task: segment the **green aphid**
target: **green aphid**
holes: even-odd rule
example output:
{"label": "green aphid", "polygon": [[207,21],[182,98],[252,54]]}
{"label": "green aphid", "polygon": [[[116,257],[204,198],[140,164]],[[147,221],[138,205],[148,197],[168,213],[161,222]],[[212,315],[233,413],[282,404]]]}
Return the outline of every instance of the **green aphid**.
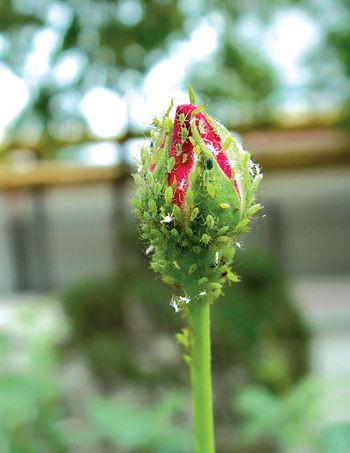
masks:
{"label": "green aphid", "polygon": [[152,199],[150,200],[149,201],[149,208],[152,214],[155,215],[156,215],[158,210],[156,202]]}
{"label": "green aphid", "polygon": [[175,163],[176,161],[174,156],[172,156],[172,158],[171,156],[167,162],[167,170],[169,174],[173,169],[175,165]]}
{"label": "green aphid", "polygon": [[215,186],[210,182],[207,182],[206,187],[207,193],[212,197],[214,197],[216,192]]}
{"label": "green aphid", "polygon": [[174,216],[177,221],[179,221],[181,219],[182,213],[181,209],[175,204],[174,204],[172,208],[172,211]]}
{"label": "green aphid", "polygon": [[215,224],[215,221],[212,215],[207,215],[206,219],[206,223],[207,225],[210,229],[214,228]]}
{"label": "green aphid", "polygon": [[[164,192],[164,197],[167,204],[169,205],[171,203],[173,196],[173,191],[171,187],[169,185]],[[151,201],[153,201],[152,199]]]}
{"label": "green aphid", "polygon": [[206,131],[204,126],[204,122],[201,120],[200,119],[198,126],[200,133],[204,135],[205,133],[206,135]]}
{"label": "green aphid", "polygon": [[158,128],[160,129],[162,126],[162,124],[160,120],[156,117],[154,117],[153,122],[152,124]]}
{"label": "green aphid", "polygon": [[225,151],[227,151],[230,146],[231,145],[233,140],[232,136],[229,135],[225,140],[222,145],[222,149]]}
{"label": "green aphid", "polygon": [[194,221],[197,216],[198,216],[199,212],[200,212],[198,207],[195,207],[192,211],[190,216],[190,220],[193,221]]}
{"label": "green aphid", "polygon": [[137,185],[141,185],[143,182],[143,178],[138,174],[133,174],[133,178],[135,182]]}
{"label": "green aphid", "polygon": [[197,267],[197,264],[193,263],[189,268],[188,270],[188,274],[190,275],[194,273],[197,269],[198,265]]}
{"label": "green aphid", "polygon": [[170,118],[166,118],[164,121],[164,124],[166,128],[168,131],[172,131],[173,127],[173,123],[171,119]]}
{"label": "green aphid", "polygon": [[188,134],[188,130],[184,127],[182,127],[181,130],[181,138],[183,143],[187,140]]}
{"label": "green aphid", "polygon": [[219,243],[228,243],[230,240],[231,239],[227,236],[220,236],[216,238],[216,242]]}
{"label": "green aphid", "polygon": [[206,234],[203,234],[200,240],[201,243],[206,246],[209,245],[209,244],[211,241],[212,240],[210,236]]}
{"label": "green aphid", "polygon": [[171,236],[175,239],[178,239],[179,237],[179,233],[177,229],[173,228],[172,228],[171,232]]}
{"label": "green aphid", "polygon": [[186,233],[188,237],[192,238],[194,234],[192,229],[189,227],[187,227],[185,231],[185,233]]}
{"label": "green aphid", "polygon": [[195,195],[193,191],[192,190],[188,190],[186,194],[186,202],[189,206],[190,205],[193,203]]}
{"label": "green aphid", "polygon": [[218,232],[220,235],[225,233],[228,232],[230,228],[228,227],[230,226],[225,226],[221,228],[218,230]]}

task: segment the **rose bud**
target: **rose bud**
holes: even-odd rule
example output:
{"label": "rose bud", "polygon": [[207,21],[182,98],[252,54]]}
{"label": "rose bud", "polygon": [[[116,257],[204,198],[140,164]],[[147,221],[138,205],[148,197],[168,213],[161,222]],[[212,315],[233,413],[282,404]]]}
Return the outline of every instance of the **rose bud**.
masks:
{"label": "rose bud", "polygon": [[152,266],[155,271],[161,273],[165,282],[174,284],[186,294],[177,301],[177,308],[190,303],[191,299],[209,293],[215,298],[221,293],[222,285],[228,280],[235,281],[239,279],[230,271],[238,235],[247,229],[250,218],[262,207],[254,202],[256,191],[262,177],[259,167],[251,161],[249,153],[244,150],[238,139],[214,118],[208,115],[202,107],[196,107],[192,94],[192,103],[177,106],[173,121],[169,116],[172,104],[160,120],[155,118],[149,145],[142,148],[138,175],[134,175],[137,189],[134,204],[136,214],[140,220],[141,236],[149,245],[147,249],[148,254],[152,253]]}

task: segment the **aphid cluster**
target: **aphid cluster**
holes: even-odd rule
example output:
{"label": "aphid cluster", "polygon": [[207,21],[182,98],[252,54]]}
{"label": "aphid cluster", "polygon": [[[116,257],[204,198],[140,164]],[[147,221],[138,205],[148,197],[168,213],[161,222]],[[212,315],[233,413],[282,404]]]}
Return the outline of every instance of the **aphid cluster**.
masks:
{"label": "aphid cluster", "polygon": [[151,265],[154,270],[162,275],[163,280],[174,285],[183,292],[184,296],[173,299],[172,304],[176,310],[198,299],[197,295],[204,294],[215,298],[220,294],[225,281],[237,281],[237,276],[232,273],[231,266],[238,235],[247,229],[251,217],[262,207],[255,203],[255,194],[262,177],[259,167],[251,162],[249,153],[245,151],[236,138],[232,135],[214,118],[206,114],[203,108],[190,104],[177,106],[174,121],[169,116],[172,104],[160,120],[155,118],[150,145],[142,148],[138,174],[134,175],[136,186],[136,193],[133,202],[136,214],[140,221],[141,236],[149,246],[145,252],[151,256]]}

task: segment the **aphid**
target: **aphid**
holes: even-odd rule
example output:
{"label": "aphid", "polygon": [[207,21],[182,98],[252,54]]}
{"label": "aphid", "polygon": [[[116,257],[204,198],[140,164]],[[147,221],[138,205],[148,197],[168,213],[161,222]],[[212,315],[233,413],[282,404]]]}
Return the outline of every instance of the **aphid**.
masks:
{"label": "aphid", "polygon": [[205,123],[201,120],[200,119],[198,126],[199,130],[202,135],[205,135],[206,134],[206,130],[204,124]]}
{"label": "aphid", "polygon": [[208,170],[211,170],[213,167],[213,161],[209,158],[208,157],[206,164]]}

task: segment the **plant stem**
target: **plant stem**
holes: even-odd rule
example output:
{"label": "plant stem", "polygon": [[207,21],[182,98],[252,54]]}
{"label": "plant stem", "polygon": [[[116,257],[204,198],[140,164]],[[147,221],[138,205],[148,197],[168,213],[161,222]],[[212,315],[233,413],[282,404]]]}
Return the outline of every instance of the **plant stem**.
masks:
{"label": "plant stem", "polygon": [[189,320],[191,344],[190,343],[191,361],[191,376],[192,396],[193,418],[195,441],[195,453],[215,453],[213,417],[212,396],[211,371],[210,332],[210,313],[209,300],[206,299],[189,304]]}

